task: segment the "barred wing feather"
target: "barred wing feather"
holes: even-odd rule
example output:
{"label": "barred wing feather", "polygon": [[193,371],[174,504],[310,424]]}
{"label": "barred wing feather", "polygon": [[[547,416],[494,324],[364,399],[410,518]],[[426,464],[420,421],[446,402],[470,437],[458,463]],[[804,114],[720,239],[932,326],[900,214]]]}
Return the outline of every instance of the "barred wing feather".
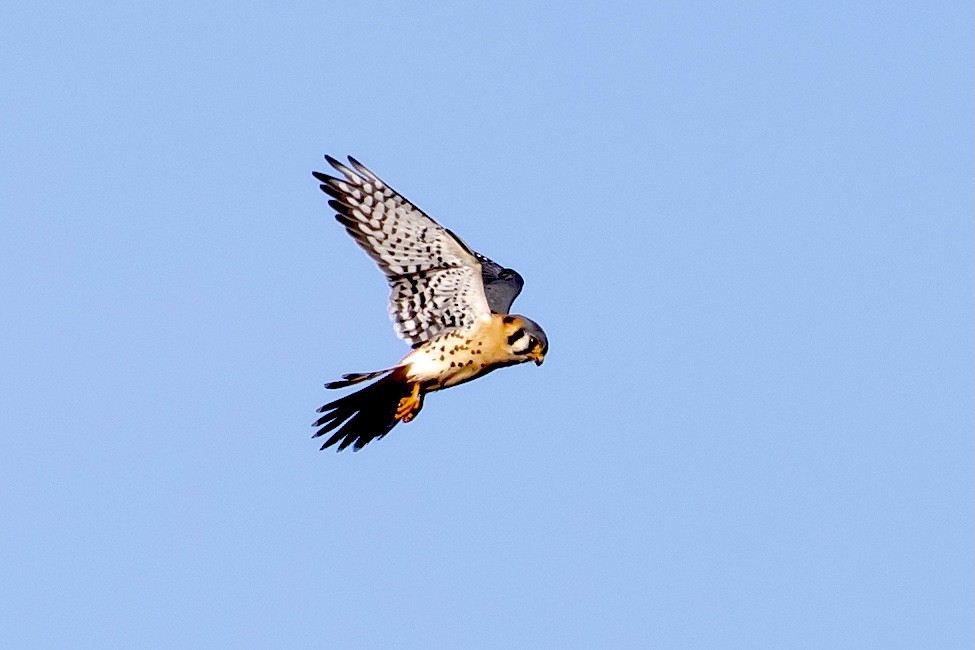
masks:
{"label": "barred wing feather", "polygon": [[480,263],[474,253],[459,239],[386,184],[358,161],[349,157],[350,167],[326,155],[326,159],[344,178],[337,178],[318,172],[312,172],[321,183],[321,189],[332,197],[329,203],[337,213],[336,218],[385,273],[391,289],[389,312],[398,335],[416,347],[451,330],[474,328],[478,320],[490,317],[491,309],[486,298]]}

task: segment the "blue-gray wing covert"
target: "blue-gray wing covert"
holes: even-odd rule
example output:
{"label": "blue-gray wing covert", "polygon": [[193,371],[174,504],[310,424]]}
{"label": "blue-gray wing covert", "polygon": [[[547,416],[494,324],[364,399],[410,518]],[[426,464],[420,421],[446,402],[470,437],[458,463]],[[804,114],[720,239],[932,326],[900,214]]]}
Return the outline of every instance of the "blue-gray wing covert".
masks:
{"label": "blue-gray wing covert", "polygon": [[482,274],[482,279],[487,300],[492,312],[502,314],[508,314],[514,301],[520,293],[524,285],[524,279],[517,271],[502,266],[478,252],[473,253],[481,264]]}

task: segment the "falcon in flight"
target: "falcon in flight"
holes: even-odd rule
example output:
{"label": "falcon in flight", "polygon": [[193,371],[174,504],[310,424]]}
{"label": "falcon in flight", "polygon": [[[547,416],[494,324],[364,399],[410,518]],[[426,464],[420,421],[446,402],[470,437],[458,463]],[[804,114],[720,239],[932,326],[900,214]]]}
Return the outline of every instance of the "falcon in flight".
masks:
{"label": "falcon in flight", "polygon": [[473,251],[459,238],[420,210],[351,156],[350,167],[327,155],[326,160],[342,177],[313,172],[339,221],[386,275],[391,290],[389,312],[397,334],[412,345],[412,351],[391,368],[372,372],[348,374],[324,387],[335,390],[377,378],[374,383],[318,408],[322,416],[312,426],[320,427],[313,437],[331,434],[320,449],[337,444],[340,451],[351,445],[355,451],[374,439],[383,437],[399,422],[409,423],[421,410],[425,394],[470,381],[499,368],[532,361],[541,366],[548,349],[547,336],[538,324],[525,317],[507,313],[525,283],[519,274]]}

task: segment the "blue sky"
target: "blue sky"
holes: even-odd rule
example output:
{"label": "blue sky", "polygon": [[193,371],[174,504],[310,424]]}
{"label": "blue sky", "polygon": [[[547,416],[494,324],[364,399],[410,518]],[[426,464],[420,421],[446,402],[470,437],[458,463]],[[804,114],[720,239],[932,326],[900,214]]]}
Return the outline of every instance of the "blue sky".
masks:
{"label": "blue sky", "polygon": [[[11,647],[970,647],[973,640],[973,11],[970,3],[573,3],[571,8],[524,2],[471,6],[401,3],[41,3],[0,9],[0,425],[0,644]],[[515,307],[544,326],[552,347],[544,367],[519,366],[429,398],[420,417],[357,454],[320,453],[309,426],[327,395],[321,384],[344,373],[386,367],[407,352],[387,320],[383,277],[334,221],[311,175],[326,154],[356,156],[475,248],[522,272],[528,282]]]}

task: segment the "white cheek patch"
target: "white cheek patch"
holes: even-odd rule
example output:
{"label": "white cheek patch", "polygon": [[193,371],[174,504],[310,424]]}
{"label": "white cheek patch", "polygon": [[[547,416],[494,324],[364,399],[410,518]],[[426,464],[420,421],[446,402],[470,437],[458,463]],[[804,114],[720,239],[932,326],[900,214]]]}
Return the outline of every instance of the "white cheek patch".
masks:
{"label": "white cheek patch", "polygon": [[522,354],[528,351],[531,345],[530,336],[524,335],[512,343],[512,351],[518,354]]}

